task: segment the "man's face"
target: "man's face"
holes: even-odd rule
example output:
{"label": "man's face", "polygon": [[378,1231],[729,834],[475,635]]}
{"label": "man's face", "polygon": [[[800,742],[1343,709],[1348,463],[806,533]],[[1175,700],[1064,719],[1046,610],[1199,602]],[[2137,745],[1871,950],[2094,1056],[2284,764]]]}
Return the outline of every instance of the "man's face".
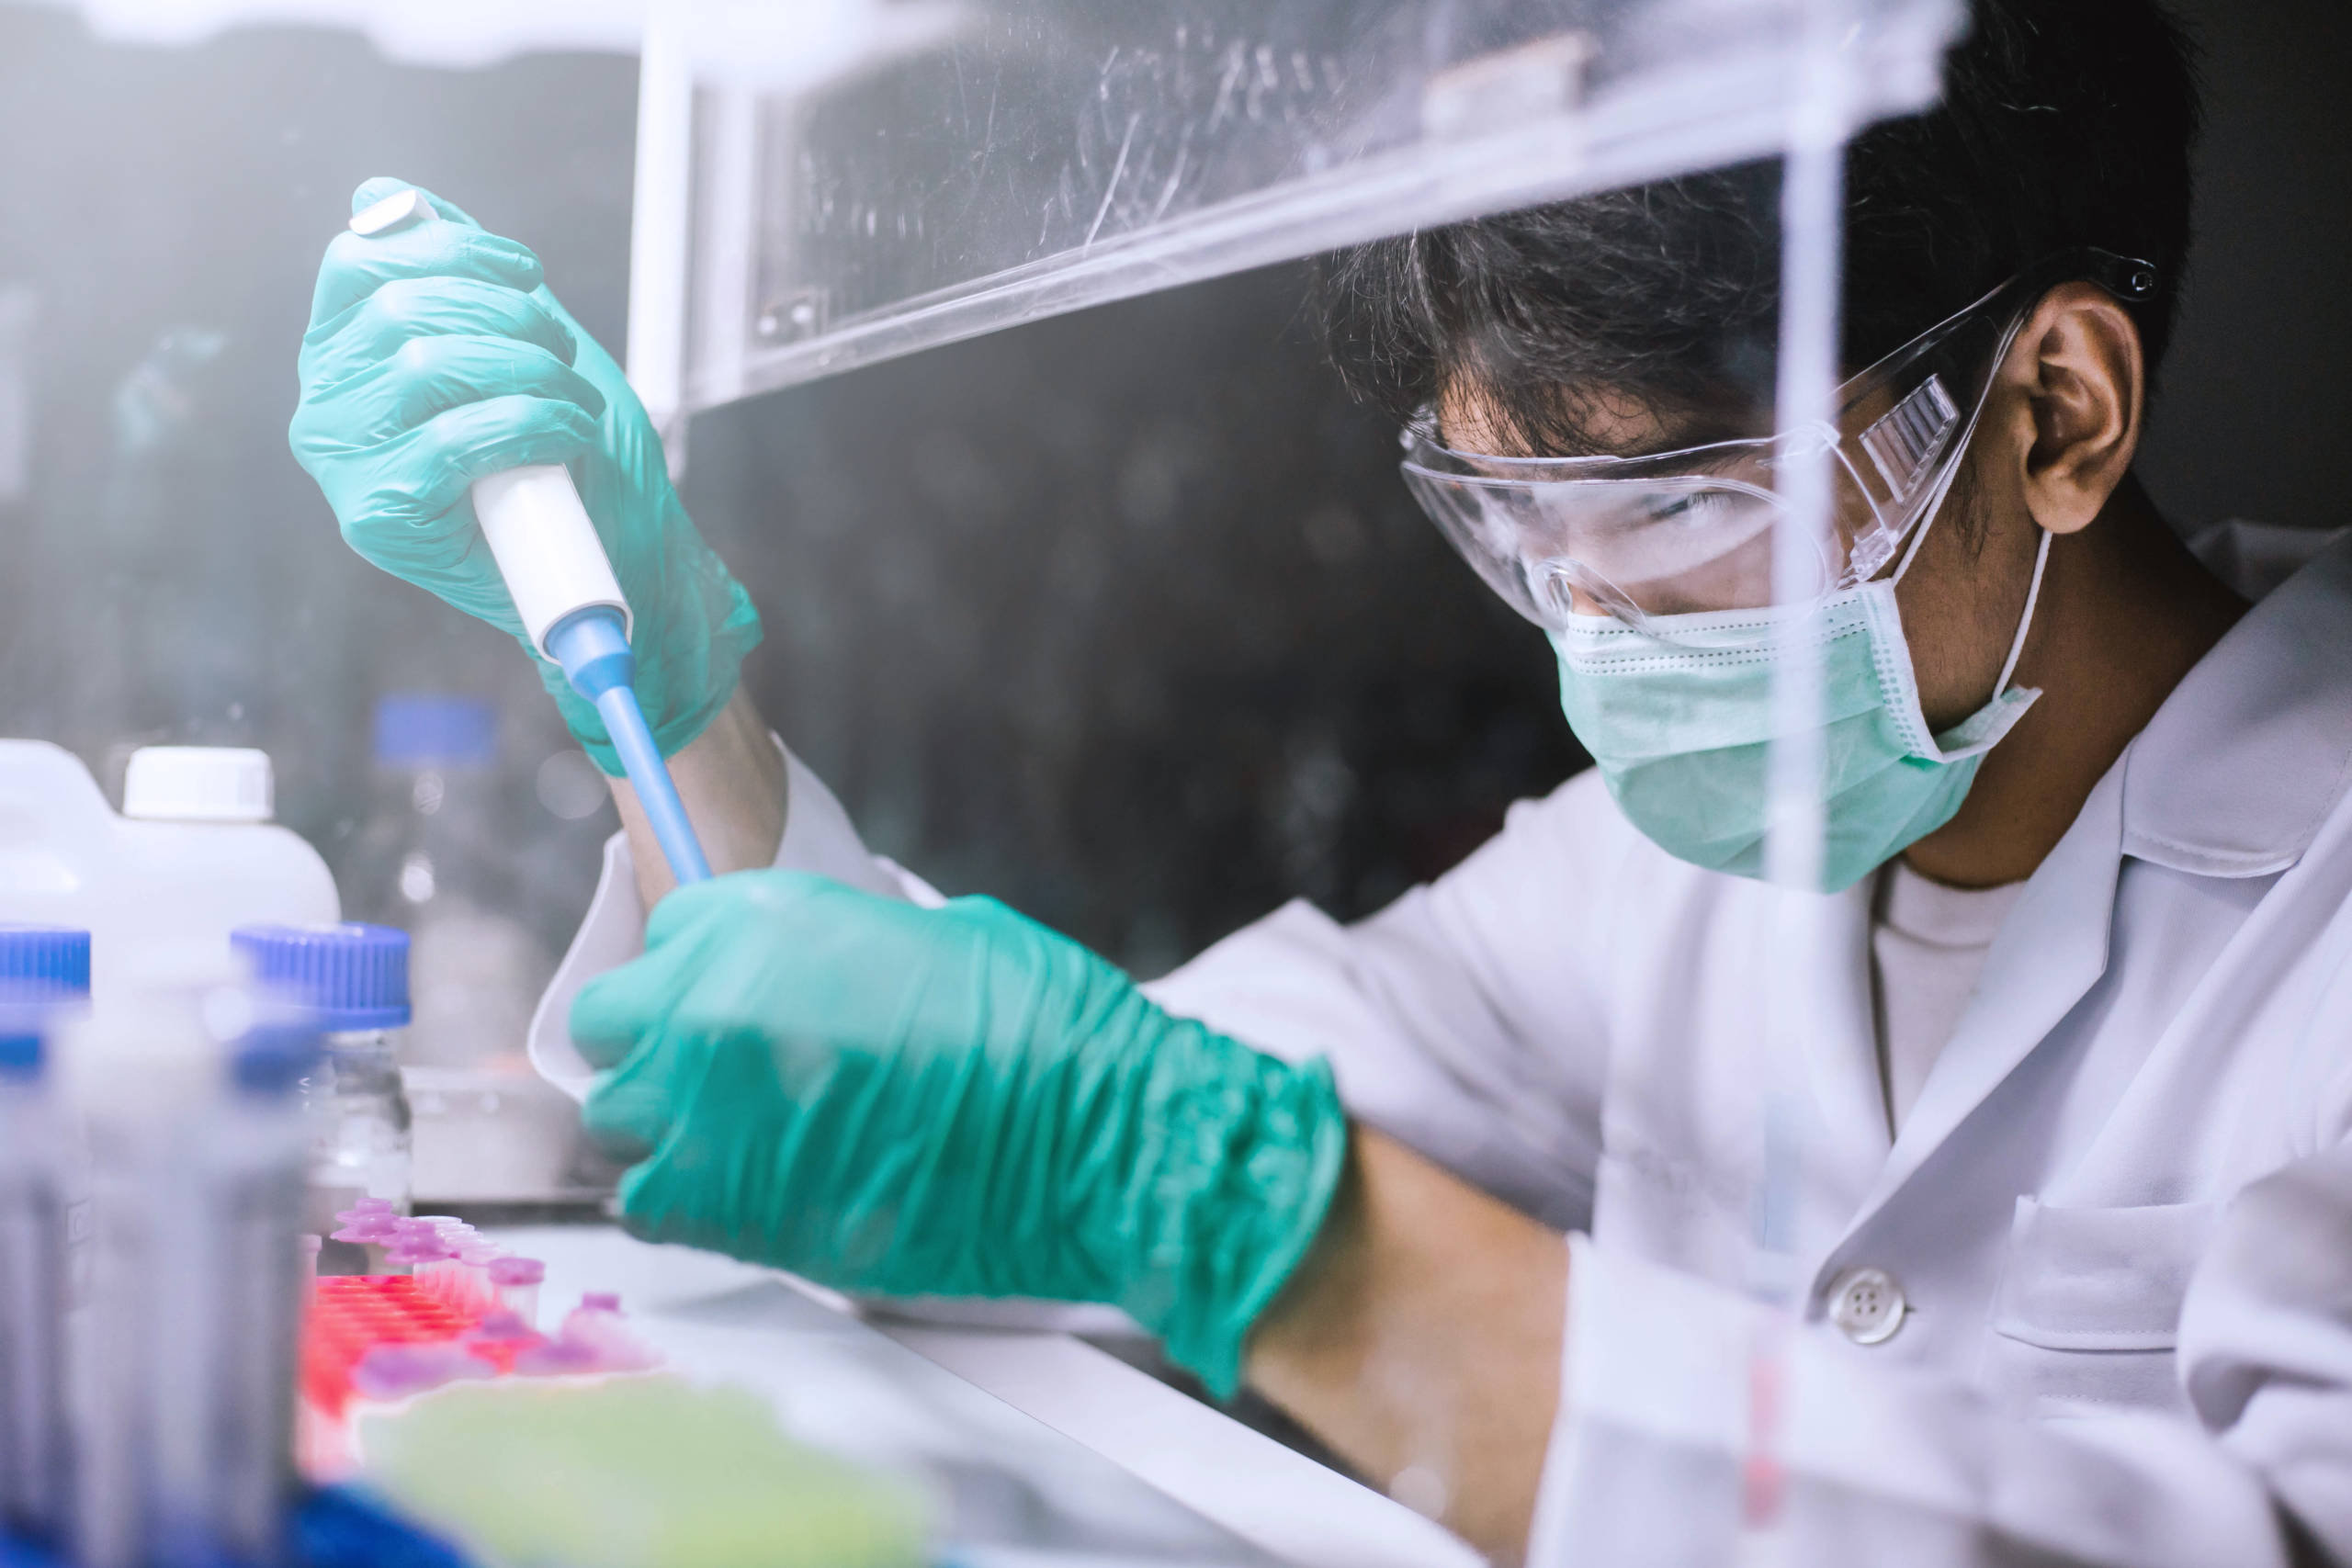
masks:
{"label": "man's face", "polygon": [[[2015,468],[2016,421],[1997,382],[1951,492],[1926,528],[1917,558],[1895,587],[1928,725],[1937,731],[1955,725],[1988,700],[2009,649],[2032,570],[2036,529],[2020,495],[2002,493],[1985,476]],[[1439,439],[1455,451],[1510,457],[1572,456],[1644,457],[1768,432],[1769,415],[1744,419],[1671,414],[1633,397],[1605,393],[1575,397],[1577,452],[1532,452],[1477,383],[1457,378],[1436,406]],[[1753,584],[1770,581],[1772,540],[1769,532],[1755,536],[1673,582],[1640,585],[1640,601],[1655,614],[1688,613],[1755,601]],[[1859,515],[1839,517],[1838,533],[1846,538],[1870,524],[1866,502],[1849,492],[1843,505]],[[1602,615],[1606,607],[1571,582],[1570,592],[1577,614]],[[1850,411],[1851,436],[1887,411],[1864,405]],[[1903,557],[1900,551],[1878,574],[1891,575]]]}

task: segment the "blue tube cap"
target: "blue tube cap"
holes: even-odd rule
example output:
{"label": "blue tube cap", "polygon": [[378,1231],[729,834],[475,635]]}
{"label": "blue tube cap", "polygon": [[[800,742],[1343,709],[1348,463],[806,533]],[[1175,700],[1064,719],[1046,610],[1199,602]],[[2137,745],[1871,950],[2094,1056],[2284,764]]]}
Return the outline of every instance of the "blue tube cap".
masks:
{"label": "blue tube cap", "polygon": [[315,1028],[332,1033],[405,1027],[412,1020],[409,988],[410,936],[396,928],[356,923],[329,926],[250,926],[232,933],[232,947],[251,964],[257,980],[277,990],[308,1013]]}
{"label": "blue tube cap", "polygon": [[0,977],[0,1082],[39,1079],[47,1060],[47,1040],[62,1020],[85,1010],[87,999],[86,987],[76,988],[44,979]]}
{"label": "blue tube cap", "polygon": [[0,983],[22,982],[85,996],[90,991],[91,937],[86,930],[57,926],[0,923]]}
{"label": "blue tube cap", "polygon": [[497,761],[497,713],[492,704],[481,698],[431,694],[393,694],[379,699],[374,715],[373,748],[376,762],[392,768],[489,768]]}

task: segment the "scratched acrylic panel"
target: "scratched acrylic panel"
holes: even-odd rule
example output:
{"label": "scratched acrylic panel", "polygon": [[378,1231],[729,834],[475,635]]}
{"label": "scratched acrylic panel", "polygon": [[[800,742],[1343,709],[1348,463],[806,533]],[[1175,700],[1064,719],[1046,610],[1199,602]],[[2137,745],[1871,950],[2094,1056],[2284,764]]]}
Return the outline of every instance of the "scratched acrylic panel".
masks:
{"label": "scratched acrylic panel", "polygon": [[[1422,226],[1771,152],[1786,144],[1803,21],[1825,5],[1841,12],[1872,116],[1924,103],[1961,9],[1954,0],[821,0],[770,39],[697,25],[690,179],[673,346],[688,411],[1033,318]],[[663,209],[640,186],[640,224]],[[639,288],[663,287],[658,271],[641,268]]]}

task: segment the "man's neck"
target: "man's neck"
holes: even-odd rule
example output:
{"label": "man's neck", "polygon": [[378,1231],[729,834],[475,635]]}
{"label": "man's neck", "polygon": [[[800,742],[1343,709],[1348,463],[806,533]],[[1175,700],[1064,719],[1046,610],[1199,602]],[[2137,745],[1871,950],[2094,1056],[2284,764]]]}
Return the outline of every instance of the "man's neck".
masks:
{"label": "man's neck", "polygon": [[2087,795],[2181,681],[2248,607],[2189,555],[2134,479],[2128,479],[2092,526],[2053,539],[2032,629],[2015,680],[2043,694],[2007,738],[1986,755],[1964,805],[1950,823],[1912,846],[1904,858],[1912,868],[1938,882],[1959,887],[1988,887],[2025,879],[2071,827]]}

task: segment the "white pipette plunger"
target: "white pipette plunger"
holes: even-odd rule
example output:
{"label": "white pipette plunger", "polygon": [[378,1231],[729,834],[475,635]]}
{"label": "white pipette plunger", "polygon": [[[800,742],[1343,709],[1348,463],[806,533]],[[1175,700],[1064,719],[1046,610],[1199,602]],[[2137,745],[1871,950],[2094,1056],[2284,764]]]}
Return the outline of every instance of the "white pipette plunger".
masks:
{"label": "white pipette plunger", "polygon": [[[534,649],[563,670],[575,689],[595,705],[675,879],[681,885],[708,878],[708,864],[635,695],[630,611],[599,537],[566,468],[548,464],[523,466],[475,480],[470,491],[481,527]],[[440,218],[424,193],[411,187],[377,202],[349,220],[352,231],[368,237],[388,234],[415,221]]]}

